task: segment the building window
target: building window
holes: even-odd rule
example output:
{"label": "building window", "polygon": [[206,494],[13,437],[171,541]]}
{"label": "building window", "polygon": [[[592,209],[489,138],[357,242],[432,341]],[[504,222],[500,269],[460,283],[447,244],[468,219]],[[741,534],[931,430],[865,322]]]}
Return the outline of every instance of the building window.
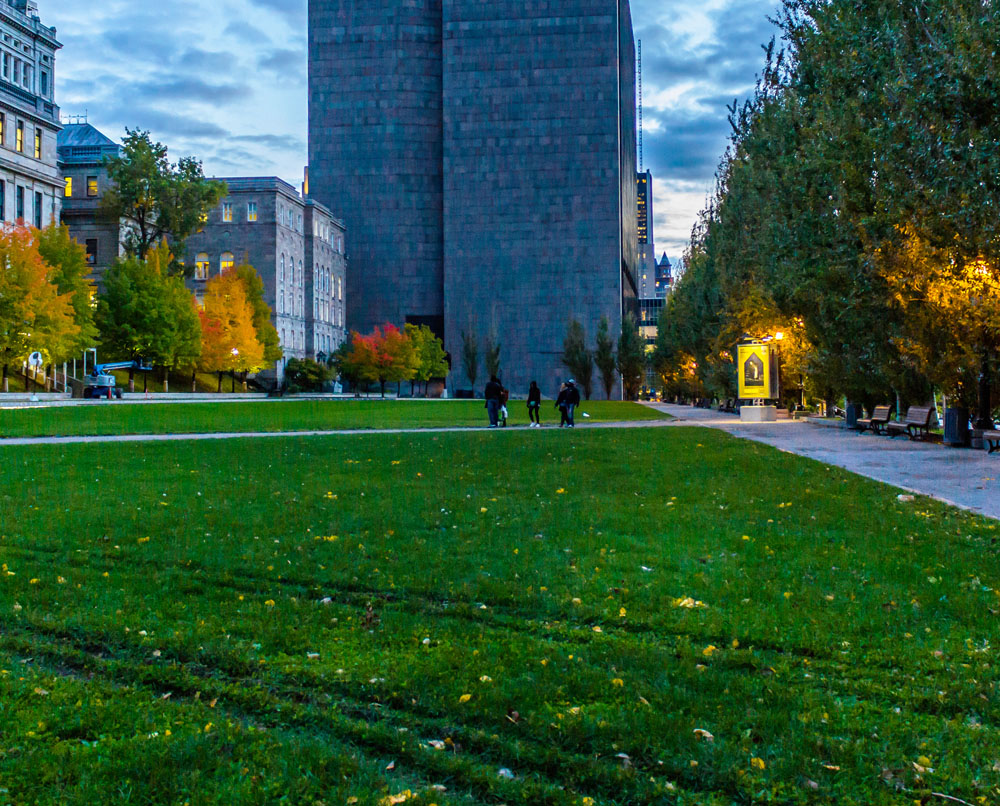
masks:
{"label": "building window", "polygon": [[283,315],[285,306],[285,292],[282,290],[280,294],[279,300],[278,313]]}
{"label": "building window", "polygon": [[97,261],[98,247],[98,239],[87,239],[85,244],[86,250],[86,262],[90,265],[96,265]]}
{"label": "building window", "polygon": [[279,278],[282,283],[284,283],[285,277],[285,270],[286,264],[285,255],[282,253],[280,263],[280,271]]}
{"label": "building window", "polygon": [[16,221],[23,223],[25,215],[25,191],[24,187],[18,186],[16,190]]}
{"label": "building window", "polygon": [[206,280],[208,277],[210,262],[209,257],[207,253],[200,253],[196,256],[195,269],[195,280]]}
{"label": "building window", "polygon": [[36,126],[34,132],[34,155],[35,159],[42,159],[42,132],[41,128]]}
{"label": "building window", "polygon": [[5,197],[6,183],[0,180],[0,221],[6,221],[6,210]]}
{"label": "building window", "polygon": [[87,197],[94,198],[98,196],[98,176],[87,176]]}
{"label": "building window", "polygon": [[338,277],[337,280],[337,300],[343,300],[342,278]]}
{"label": "building window", "polygon": [[233,269],[235,265],[234,255],[228,251],[222,254],[220,261],[220,273],[225,273],[228,271]]}
{"label": "building window", "polygon": [[223,205],[222,219],[224,223],[229,223],[233,221],[233,206],[231,202],[224,202]]}
{"label": "building window", "polygon": [[17,120],[15,149],[22,154],[24,150],[24,142],[25,126],[24,121]]}
{"label": "building window", "polygon": [[3,78],[9,80],[11,76],[11,55],[8,53],[3,53]]}
{"label": "building window", "polygon": [[36,229],[42,229],[42,218],[43,196],[41,192],[36,192],[34,195],[34,225]]}
{"label": "building window", "polygon": [[258,218],[257,202],[249,202],[247,208],[247,222],[252,223],[257,222]]}
{"label": "building window", "polygon": [[197,232],[200,233],[204,231],[204,227],[208,221],[208,213],[201,213],[198,218],[198,225]]}
{"label": "building window", "polygon": [[48,96],[49,90],[48,73],[45,71],[40,71],[40,94],[43,96]]}
{"label": "building window", "polygon": [[6,115],[0,113],[0,146],[5,145],[6,123]]}
{"label": "building window", "polygon": [[299,287],[304,287],[304,280],[303,263],[301,259],[299,260],[298,275],[298,281]]}
{"label": "building window", "polygon": [[67,198],[71,198],[73,194],[73,177],[66,176],[64,182],[64,196]]}

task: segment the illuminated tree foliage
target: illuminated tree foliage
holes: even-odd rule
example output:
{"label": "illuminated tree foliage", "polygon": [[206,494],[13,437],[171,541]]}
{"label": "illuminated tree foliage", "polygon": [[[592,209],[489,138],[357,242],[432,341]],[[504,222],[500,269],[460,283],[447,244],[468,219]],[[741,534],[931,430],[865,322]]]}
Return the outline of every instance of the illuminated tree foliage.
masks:
{"label": "illuminated tree foliage", "polygon": [[1000,118],[992,112],[1000,106],[996,42],[1000,37],[998,4],[967,0],[927,0],[921,3],[786,0],[780,15],[783,50],[771,45],[755,92],[747,103],[731,106],[732,141],[718,173],[714,198],[694,231],[685,273],[662,317],[655,362],[661,377],[720,396],[734,396],[735,373],[730,351],[742,335],[765,336],[782,329],[795,335],[781,351],[800,368],[809,396],[828,399],[842,395],[865,402],[927,402],[934,386],[967,401],[970,380],[984,368],[993,375],[992,359],[1000,343],[996,298],[1000,264]]}

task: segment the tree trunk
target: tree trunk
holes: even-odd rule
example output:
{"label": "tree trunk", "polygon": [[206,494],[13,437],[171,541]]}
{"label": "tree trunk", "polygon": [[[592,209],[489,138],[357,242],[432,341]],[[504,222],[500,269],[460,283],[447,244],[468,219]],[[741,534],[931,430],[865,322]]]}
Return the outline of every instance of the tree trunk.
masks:
{"label": "tree trunk", "polygon": [[991,403],[990,364],[990,352],[989,348],[984,348],[981,357],[981,366],[978,381],[978,405],[977,418],[973,428],[979,430],[992,430],[994,426],[992,418]]}
{"label": "tree trunk", "polygon": [[384,380],[380,380],[380,388],[381,396],[384,400],[385,394],[385,386],[386,382]]}
{"label": "tree trunk", "polygon": [[195,393],[197,390],[196,371],[197,370],[193,369],[191,375],[191,393]]}
{"label": "tree trunk", "polygon": [[143,376],[143,394],[148,394],[148,371],[144,371]]}
{"label": "tree trunk", "polygon": [[130,393],[135,393],[135,381],[134,376],[135,370],[134,365],[129,369],[128,388]]}
{"label": "tree trunk", "polygon": [[3,393],[9,393],[9,365],[5,363],[2,367],[2,389]]}
{"label": "tree trunk", "polygon": [[169,370],[166,366],[163,369],[163,392],[168,394],[169,390]]}
{"label": "tree trunk", "polygon": [[248,393],[248,371],[244,371],[242,377],[242,389],[243,393]]}
{"label": "tree trunk", "polygon": [[235,379],[236,375],[235,370],[231,370],[231,393],[235,395]]}
{"label": "tree trunk", "polygon": [[221,394],[223,374],[223,370],[218,370],[218,386],[217,393]]}

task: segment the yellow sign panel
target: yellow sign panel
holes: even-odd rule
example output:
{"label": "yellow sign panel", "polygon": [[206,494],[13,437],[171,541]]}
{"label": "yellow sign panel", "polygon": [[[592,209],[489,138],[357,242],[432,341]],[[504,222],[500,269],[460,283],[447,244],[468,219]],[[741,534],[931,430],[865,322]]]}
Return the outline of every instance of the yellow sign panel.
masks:
{"label": "yellow sign panel", "polygon": [[739,398],[744,400],[765,399],[775,399],[778,395],[775,360],[770,345],[750,343],[738,345]]}

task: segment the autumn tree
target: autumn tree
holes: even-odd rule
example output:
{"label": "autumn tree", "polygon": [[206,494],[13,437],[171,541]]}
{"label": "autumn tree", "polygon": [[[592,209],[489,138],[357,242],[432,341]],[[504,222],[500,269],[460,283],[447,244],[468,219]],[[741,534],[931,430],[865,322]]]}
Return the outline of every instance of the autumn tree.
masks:
{"label": "autumn tree", "polygon": [[204,217],[226,194],[226,184],[205,179],[200,161],[192,157],[181,158],[175,165],[169,162],[167,146],[152,141],[149,132],[127,129],[120,155],[106,159],[105,166],[112,185],[102,198],[100,206],[102,218],[120,227],[122,245],[128,256],[143,260],[155,246],[167,237],[179,254],[183,253],[183,243],[195,231]]}
{"label": "autumn tree", "polygon": [[94,319],[94,299],[96,290],[91,277],[84,247],[71,237],[67,226],[50,226],[36,233],[39,254],[52,271],[50,278],[57,288],[60,295],[70,295],[73,320],[77,329],[75,333],[66,333],[69,338],[52,350],[51,359],[57,363],[79,354],[96,343],[98,332]]}
{"label": "autumn tree", "polygon": [[263,348],[263,367],[270,367],[283,357],[283,353],[278,332],[272,323],[272,311],[264,296],[264,283],[256,269],[252,266],[245,264],[235,268],[236,274],[243,283],[247,299],[253,310],[253,323],[257,338]]}
{"label": "autumn tree", "polygon": [[264,348],[258,339],[254,325],[254,310],[247,296],[245,283],[236,272],[226,272],[212,278],[206,283],[200,319],[201,323],[203,346],[201,364],[202,369],[218,373],[218,391],[221,392],[222,376],[225,371],[233,373],[234,383],[236,373],[243,373],[244,384],[247,373],[260,370],[264,362]]}
{"label": "autumn tree", "polygon": [[[165,240],[156,249],[149,251],[145,260],[128,256],[115,263],[104,275],[104,290],[98,298],[96,320],[102,343],[102,351],[119,360],[155,362],[166,368],[191,360],[198,351],[196,346],[199,341],[197,318],[192,308],[191,295],[186,289],[182,278],[167,274],[173,259]],[[135,392],[134,366],[129,368],[129,392]]]}
{"label": "autumn tree", "polygon": [[447,356],[440,338],[426,325],[417,326],[408,322],[405,327],[405,332],[414,344],[417,356],[417,368],[413,380],[424,383],[424,395],[427,396],[427,385],[432,378],[444,378],[449,370]]}
{"label": "autumn tree", "polygon": [[79,336],[79,327],[73,319],[73,292],[61,293],[56,282],[58,272],[45,261],[40,253],[35,233],[25,227],[0,230],[0,261],[4,267],[0,274],[0,364],[2,368],[2,385],[4,392],[9,391],[9,365],[23,361],[33,350],[52,356],[51,350],[61,351]]}

